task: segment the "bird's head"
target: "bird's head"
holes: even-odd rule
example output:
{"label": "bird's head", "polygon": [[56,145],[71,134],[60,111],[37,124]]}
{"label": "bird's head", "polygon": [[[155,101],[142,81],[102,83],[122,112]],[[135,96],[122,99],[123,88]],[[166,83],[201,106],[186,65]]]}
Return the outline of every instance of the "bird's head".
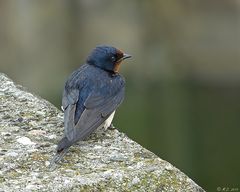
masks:
{"label": "bird's head", "polygon": [[87,62],[88,64],[96,66],[104,70],[109,71],[115,73],[117,73],[119,70],[121,62],[126,59],[131,57],[132,56],[124,53],[120,50],[111,46],[101,45],[102,46],[97,46],[90,54],[87,59]]}

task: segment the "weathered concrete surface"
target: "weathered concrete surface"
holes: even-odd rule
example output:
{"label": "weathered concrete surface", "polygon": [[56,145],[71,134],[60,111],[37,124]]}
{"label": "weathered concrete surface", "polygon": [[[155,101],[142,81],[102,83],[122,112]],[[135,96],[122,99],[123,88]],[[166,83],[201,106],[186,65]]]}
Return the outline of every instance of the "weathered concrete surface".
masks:
{"label": "weathered concrete surface", "polygon": [[63,113],[48,102],[28,92],[20,86],[16,85],[6,76],[0,73],[0,191],[107,191],[204,191],[184,174],[167,162],[159,158],[155,155],[130,139],[126,135],[115,130],[109,130],[105,132],[100,130],[85,141],[72,147],[59,167],[54,171],[50,172],[48,168],[49,161],[53,156],[57,142],[63,134]]}

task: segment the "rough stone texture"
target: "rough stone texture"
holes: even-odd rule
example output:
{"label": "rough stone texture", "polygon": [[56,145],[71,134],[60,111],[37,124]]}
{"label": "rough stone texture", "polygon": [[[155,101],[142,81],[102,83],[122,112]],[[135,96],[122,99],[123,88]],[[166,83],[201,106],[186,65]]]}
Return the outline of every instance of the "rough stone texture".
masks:
{"label": "rough stone texture", "polygon": [[0,73],[0,191],[108,191],[203,191],[203,189],[194,183],[191,179],[167,162],[159,158],[155,155],[127,137],[126,135],[116,130],[99,130],[91,135],[88,139],[72,147],[57,169],[51,172],[48,168],[49,162],[54,154],[57,141],[59,140],[63,133],[63,113],[47,101],[31,93],[27,92],[25,88],[14,84],[6,75]]}

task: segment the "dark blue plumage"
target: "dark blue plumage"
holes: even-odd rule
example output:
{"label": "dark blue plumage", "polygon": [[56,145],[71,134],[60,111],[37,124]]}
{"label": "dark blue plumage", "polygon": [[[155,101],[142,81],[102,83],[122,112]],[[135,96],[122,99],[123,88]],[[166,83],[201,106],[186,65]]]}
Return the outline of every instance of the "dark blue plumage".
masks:
{"label": "dark blue plumage", "polygon": [[64,136],[58,144],[57,152],[61,156],[54,160],[54,162],[59,161],[63,156],[69,147],[76,142],[85,138],[106,121],[109,117],[116,109],[120,105],[124,98],[124,94],[125,80],[118,72],[120,64],[123,60],[130,57],[130,56],[115,48],[110,46],[97,46],[92,52],[87,59],[86,64],[82,65],[80,68],[73,72],[67,80],[65,85],[62,102],[64,113]]}
{"label": "dark blue plumage", "polygon": [[113,63],[116,62],[117,56],[117,54],[118,50],[116,48],[107,46],[97,46],[92,52],[87,59],[87,63],[92,65],[97,66],[106,70],[111,71],[113,70]]}

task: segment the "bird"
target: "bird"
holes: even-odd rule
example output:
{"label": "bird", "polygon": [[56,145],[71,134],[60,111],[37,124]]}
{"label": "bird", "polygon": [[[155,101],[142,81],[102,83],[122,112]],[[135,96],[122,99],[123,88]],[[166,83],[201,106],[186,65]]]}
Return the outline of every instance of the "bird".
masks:
{"label": "bird", "polygon": [[67,79],[65,83],[62,100],[62,108],[64,112],[64,137],[57,143],[56,154],[50,164],[51,167],[62,159],[67,152],[70,146],[71,146],[77,142],[83,140],[91,134],[95,130],[100,127],[104,127],[106,128],[110,126],[114,116],[115,111],[124,100],[125,86],[125,80],[123,76],[119,74],[120,66],[123,60],[133,57],[112,46],[106,45],[99,45],[93,49],[87,58],[85,63],[72,73]]}

